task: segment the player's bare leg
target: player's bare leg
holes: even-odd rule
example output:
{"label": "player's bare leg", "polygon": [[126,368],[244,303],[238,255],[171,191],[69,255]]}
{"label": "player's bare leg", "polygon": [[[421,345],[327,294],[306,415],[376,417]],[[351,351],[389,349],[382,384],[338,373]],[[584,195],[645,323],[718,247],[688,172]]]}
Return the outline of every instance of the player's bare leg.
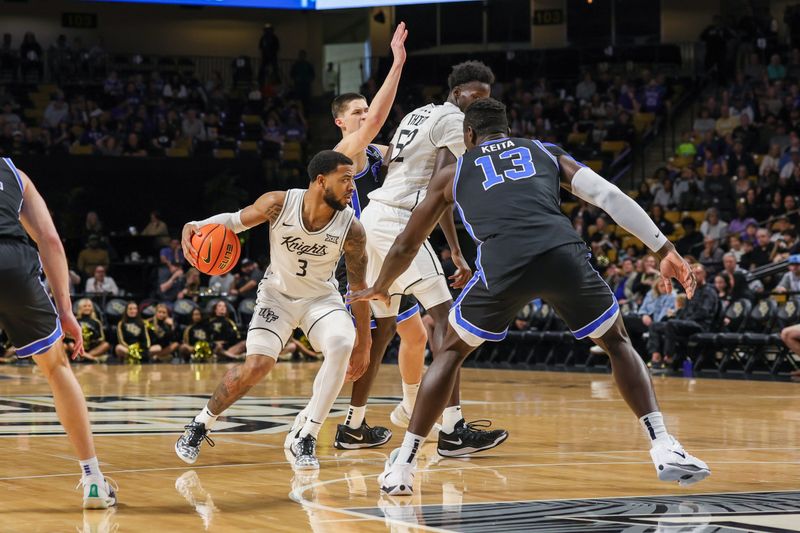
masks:
{"label": "player's bare leg", "polygon": [[634,349],[623,323],[622,317],[618,316],[610,329],[594,340],[609,355],[612,367],[612,371],[617,387],[627,404],[636,415],[651,442],[650,454],[655,465],[658,476],[662,481],[678,481],[682,485],[689,485],[701,480],[711,474],[707,464],[685,451],[678,441],[667,432],[656,398],[651,379],[643,360]]}
{"label": "player's bare leg", "polygon": [[84,508],[107,508],[116,504],[116,496],[113,489],[104,478],[100,470],[97,460],[85,398],[78,382],[73,373],[66,356],[62,342],[60,340],[45,353],[33,356],[34,361],[41,370],[52,391],[57,414],[78,457],[83,472]]}
{"label": "player's bare leg", "polygon": [[[390,415],[390,419],[394,425],[404,428],[408,426],[415,404],[423,372],[425,352],[428,339],[426,328],[419,313],[415,313],[397,325],[397,332],[401,340],[399,349],[398,362],[402,382],[403,398]],[[434,433],[430,437],[438,437],[438,424],[434,426]]]}

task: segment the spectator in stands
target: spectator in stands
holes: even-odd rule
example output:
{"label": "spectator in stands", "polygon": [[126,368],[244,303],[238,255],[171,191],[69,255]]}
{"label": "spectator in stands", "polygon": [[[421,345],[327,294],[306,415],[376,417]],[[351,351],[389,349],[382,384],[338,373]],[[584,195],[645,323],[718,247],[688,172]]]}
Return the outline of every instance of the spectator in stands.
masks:
{"label": "spectator in stands", "polygon": [[716,126],[716,122],[710,115],[709,110],[704,108],[700,112],[700,116],[695,119],[692,127],[694,131],[695,131],[702,136],[709,132],[713,132]]}
{"label": "spectator in stands", "polygon": [[127,137],[127,141],[122,151],[122,155],[125,156],[142,157],[147,156],[147,152],[144,148],[140,143],[139,137],[136,133],[130,132]]}
{"label": "spectator in stands", "polygon": [[745,198],[740,198],[736,205],[736,216],[729,222],[727,229],[727,234],[736,234],[742,236],[745,234],[747,226],[752,224],[752,225],[757,226],[757,222],[755,219],[748,215],[747,204]]}
{"label": "spectator in stands", "polygon": [[215,295],[228,295],[232,287],[234,286],[235,278],[234,274],[229,272],[220,276],[212,276],[209,281],[209,287]]}
{"label": "spectator in stands", "polygon": [[74,137],[69,126],[66,121],[61,121],[52,133],[52,140],[50,146],[50,154],[68,154],[74,141]]}
{"label": "spectator in stands", "polygon": [[577,85],[575,91],[575,98],[580,102],[589,102],[593,98],[597,91],[596,83],[593,80],[590,72],[585,72],[581,81]]}
{"label": "spectator in stands", "polygon": [[784,273],[774,290],[779,293],[792,293],[791,297],[796,303],[800,304],[800,257],[793,255],[788,258],[788,271]]}
{"label": "spectator in stands", "polygon": [[280,50],[280,41],[275,33],[272,24],[265,24],[263,30],[262,35],[259,41],[259,49],[261,53],[261,63],[259,71],[259,80],[262,84],[266,80],[269,74],[278,72],[278,54]]}
{"label": "spectator in stands", "polygon": [[766,73],[766,69],[761,63],[758,52],[750,54],[748,64],[745,66],[744,73],[746,77],[753,81],[760,82]]}
{"label": "spectator in stands", "polygon": [[[81,358],[94,362],[105,362],[109,356],[110,348],[110,344],[106,341],[105,329],[103,324],[96,314],[95,307],[91,300],[87,298],[78,300],[76,318],[81,327],[84,351]],[[74,339],[65,336],[64,342],[68,356],[72,357],[74,350]]]}
{"label": "spectator in stands", "polygon": [[780,170],[779,164],[780,160],[780,146],[777,144],[771,144],[769,150],[769,151],[762,159],[758,173],[759,177],[765,178],[772,172],[778,173]]}
{"label": "spectator in stands", "polygon": [[793,174],[796,167],[800,167],[800,149],[796,148],[790,148],[790,160],[785,163],[781,168],[779,173],[779,177],[784,178],[790,178]]}
{"label": "spectator in stands", "polygon": [[637,273],[633,281],[632,288],[637,301],[641,301],[652,288],[654,283],[656,283],[660,275],[657,265],[657,261],[653,255],[647,254],[641,261],[641,268]]}
{"label": "spectator in stands", "polygon": [[309,108],[311,93],[311,86],[315,78],[315,70],[313,66],[307,59],[307,54],[305,50],[299,50],[297,59],[292,65],[290,71],[290,76],[292,79],[295,93],[306,109]]}
{"label": "spectator in stands", "polygon": [[172,238],[168,246],[161,248],[159,254],[160,263],[163,265],[176,264],[180,265],[184,264],[185,260],[181,246],[180,239]]}
{"label": "spectator in stands", "polygon": [[122,96],[124,88],[122,81],[119,78],[117,72],[112,70],[104,82],[103,87],[103,92],[108,96],[116,99],[118,97]]}
{"label": "spectator in stands", "polygon": [[741,142],[736,141],[733,146],[733,152],[728,157],[728,169],[736,169],[740,166],[746,167],[747,172],[746,176],[755,175],[757,170],[755,163],[752,156],[744,151],[744,146]]}
{"label": "spectator in stands", "polygon": [[170,315],[168,306],[160,302],[156,307],[155,315],[145,321],[152,344],[151,351],[151,355],[154,361],[159,362],[170,362],[179,345],[176,334],[174,321]]}
{"label": "spectator in stands", "polygon": [[759,135],[759,128],[752,124],[752,119],[748,113],[743,112],[739,115],[740,125],[734,129],[733,134],[735,140],[742,143],[745,152],[751,153],[758,149]]}
{"label": "spectator in stands", "polygon": [[97,142],[105,137],[106,133],[101,126],[99,120],[95,115],[89,119],[88,126],[82,133],[78,141],[80,145],[96,147]]}
{"label": "spectator in stands", "polygon": [[51,100],[44,112],[44,119],[42,125],[43,127],[51,129],[56,129],[60,122],[68,120],[69,114],[69,105],[65,102],[63,93],[58,92]]}
{"label": "spectator in stands", "polygon": [[606,140],[611,141],[624,141],[630,144],[634,143],[636,136],[635,129],[630,121],[630,114],[624,111],[621,111],[614,122],[609,128],[606,136]]}
{"label": "spectator in stands", "polygon": [[164,221],[162,220],[159,212],[155,210],[150,212],[150,216],[148,224],[142,229],[141,234],[143,236],[159,237],[169,235],[168,227]]}
{"label": "spectator in stands", "polygon": [[658,205],[667,210],[671,209],[677,206],[679,199],[673,187],[673,182],[670,178],[666,178],[661,183],[657,185],[654,192],[653,205]]}
{"label": "spectator in stands", "polygon": [[665,107],[666,88],[663,83],[664,80],[663,75],[660,74],[655,77],[650,79],[646,86],[642,89],[642,111],[652,113],[661,113]]}
{"label": "spectator in stands", "polygon": [[85,288],[85,293],[99,295],[108,295],[117,296],[120,292],[115,280],[111,277],[106,275],[106,267],[102,265],[97,265],[94,270],[94,275],[86,281]]}
{"label": "spectator in stands", "polygon": [[758,267],[771,263],[777,250],[775,243],[771,242],[769,229],[761,228],[756,231],[756,243],[751,252],[744,254],[741,260],[742,265],[751,270]]}
{"label": "spectator in stands", "polygon": [[161,118],[158,121],[157,129],[151,141],[151,146],[161,155],[165,154],[166,150],[174,147],[175,143],[176,134],[165,119]]}
{"label": "spectator in stands", "polygon": [[704,266],[708,274],[711,276],[722,269],[722,260],[724,252],[718,245],[719,240],[710,236],[706,236],[704,240],[704,246],[698,257],[699,262]]}
{"label": "spectator in stands", "polygon": [[653,369],[663,368],[664,364],[671,365],[676,355],[679,341],[686,338],[695,333],[708,331],[717,315],[719,300],[715,289],[710,285],[706,283],[706,270],[701,264],[694,264],[692,268],[697,281],[696,292],[691,300],[687,300],[685,306],[677,311],[674,318],[667,321],[652,324],[649,329],[648,350],[651,357],[651,365]]}
{"label": "spectator in stands", "polygon": [[178,295],[184,286],[184,272],[179,263],[168,263],[167,265],[163,265],[158,268],[157,276],[156,295],[159,300],[173,302],[178,298]]}
{"label": "spectator in stands", "polygon": [[0,124],[11,125],[15,127],[19,125],[22,121],[19,115],[14,112],[12,104],[9,102],[5,102],[2,107],[3,111],[0,115]]}
{"label": "spectator in stands", "polygon": [[182,342],[179,348],[179,354],[184,361],[199,359],[201,360],[210,358],[212,355],[211,342],[212,336],[210,326],[203,316],[203,314],[199,308],[194,308],[191,314],[191,323],[183,332]]}
{"label": "spectator in stands", "polygon": [[721,274],[714,275],[713,285],[717,293],[718,299],[722,304],[724,310],[731,301],[731,296],[730,294],[731,288],[727,277]]}
{"label": "spectator in stands", "polygon": [[643,340],[643,336],[654,322],[662,322],[666,317],[668,312],[675,310],[675,292],[665,293],[662,278],[657,275],[637,311],[623,316],[625,326],[638,353],[642,354],[647,353],[647,347]]}
{"label": "spectator in stands", "polygon": [[106,135],[106,136],[98,140],[96,145],[98,153],[104,156],[116,157],[122,155],[122,148],[119,144],[116,137],[113,135]]}
{"label": "spectator in stands", "polygon": [[195,268],[189,268],[185,275],[183,287],[177,294],[177,299],[189,299],[196,302],[199,300],[201,279],[199,271]]}
{"label": "spectator in stands", "polygon": [[723,106],[721,109],[720,118],[717,119],[715,123],[715,130],[719,135],[724,137],[733,133],[734,129],[740,126],[740,121],[739,116],[731,116],[729,107]]}
{"label": "spectator in stands", "polygon": [[306,140],[306,123],[296,106],[292,105],[289,109],[284,124],[284,135],[286,140],[302,142]]}
{"label": "spectator in stands", "polygon": [[21,61],[21,72],[23,79],[31,72],[35,72],[38,76],[39,81],[43,78],[44,70],[44,65],[43,61],[44,57],[42,46],[37,41],[33,32],[25,32],[19,54]]}
{"label": "spectator in stands", "polygon": [[279,123],[276,113],[271,113],[263,127],[262,133],[263,157],[269,159],[279,159],[285,137],[282,128]]}
{"label": "spectator in stands", "polygon": [[706,239],[710,238],[718,241],[726,237],[728,230],[728,224],[720,219],[719,211],[713,207],[708,209],[705,214],[704,220],[701,225],[700,231]]}
{"label": "spectator in stands", "polygon": [[164,85],[162,93],[163,97],[168,100],[178,100],[180,101],[188,99],[189,92],[186,86],[178,75],[173,75],[168,82]]}
{"label": "spectator in stands", "polygon": [[233,360],[243,360],[246,348],[245,341],[240,339],[239,331],[235,323],[230,318],[226,300],[218,300],[214,306],[213,310],[212,317],[209,321],[209,325],[211,330],[211,337],[214,347],[214,354],[219,358],[223,358]]}
{"label": "spectator in stands", "polygon": [[125,313],[121,319],[117,326],[117,339],[118,343],[115,347],[114,352],[119,361],[124,362],[138,362],[149,360],[151,345],[149,333],[144,321],[139,314],[139,309],[136,303],[131,301],[127,303]]}
{"label": "spectator in stands", "polygon": [[248,298],[254,297],[259,283],[263,277],[264,273],[259,269],[257,264],[249,258],[244,258],[240,264],[240,271],[235,280],[229,292],[233,296],[237,297],[239,301]]}
{"label": "spectator in stands", "polygon": [[786,77],[786,68],[781,62],[780,55],[774,53],[770,59],[770,63],[767,69],[767,73],[769,81],[772,82],[782,80]]}
{"label": "spectator in stands", "polygon": [[684,217],[681,221],[681,225],[683,229],[684,235],[675,242],[676,250],[682,255],[693,255],[699,252],[699,249],[703,241],[703,235],[697,229],[697,225],[694,219],[690,217]]}
{"label": "spectator in stands", "polygon": [[722,259],[723,269],[720,274],[726,277],[730,288],[730,295],[733,300],[744,299],[752,299],[753,295],[747,283],[747,272],[739,267],[736,254],[732,251],[724,254]]}
{"label": "spectator in stands", "polygon": [[181,131],[184,138],[191,142],[198,140],[202,140],[204,135],[204,126],[202,121],[197,116],[197,112],[193,109],[186,110],[186,112],[182,121]]}
{"label": "spectator in stands", "polygon": [[80,274],[88,278],[94,275],[97,266],[107,267],[110,263],[110,258],[107,250],[101,247],[100,238],[96,233],[89,236],[87,246],[79,253],[77,261],[77,267]]}

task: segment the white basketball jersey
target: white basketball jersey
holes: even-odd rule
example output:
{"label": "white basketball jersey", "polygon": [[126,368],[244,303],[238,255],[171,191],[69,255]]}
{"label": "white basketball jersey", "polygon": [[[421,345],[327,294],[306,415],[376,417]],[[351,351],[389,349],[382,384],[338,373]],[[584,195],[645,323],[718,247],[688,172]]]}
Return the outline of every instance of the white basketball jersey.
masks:
{"label": "white basketball jersey", "polygon": [[437,149],[447,147],[457,158],[465,152],[463,137],[463,114],[457,106],[448,102],[442,105],[431,104],[418,108],[404,117],[397,129],[391,142],[392,146],[391,158],[384,184],[378,189],[369,194],[370,200],[378,201],[392,207],[411,210],[423,200],[434,169]]}
{"label": "white basketball jersey", "polygon": [[307,189],[292,189],[287,191],[282,212],[270,227],[270,264],[259,289],[275,290],[291,298],[305,298],[323,296],[337,291],[338,284],[335,278],[335,269],[343,251],[343,246],[355,214],[351,206],[336,212],[329,223],[322,229],[313,232],[305,229],[302,218],[302,205]]}

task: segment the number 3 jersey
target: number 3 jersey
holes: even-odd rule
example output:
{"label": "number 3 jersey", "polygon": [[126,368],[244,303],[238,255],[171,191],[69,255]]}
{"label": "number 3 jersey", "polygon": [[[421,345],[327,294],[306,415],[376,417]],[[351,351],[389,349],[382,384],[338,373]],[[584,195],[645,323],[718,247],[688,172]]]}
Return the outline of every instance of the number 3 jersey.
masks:
{"label": "number 3 jersey", "polygon": [[403,118],[392,139],[388,173],[382,186],[369,194],[370,200],[378,201],[391,207],[412,210],[423,200],[432,175],[438,148],[447,147],[457,157],[464,153],[465,149],[463,137],[463,114],[457,106],[448,102],[442,105],[429,104],[414,110]]}
{"label": "number 3 jersey", "polygon": [[302,210],[306,189],[292,189],[287,191],[282,212],[270,227],[270,263],[260,288],[275,290],[291,298],[306,298],[323,296],[339,290],[335,275],[336,265],[343,252],[344,243],[355,215],[354,209],[347,207],[341,211],[336,211],[328,224],[318,231],[311,231],[305,228],[302,218]]}
{"label": "number 3 jersey", "polygon": [[514,269],[525,267],[533,257],[564,244],[584,242],[560,207],[560,167],[556,156],[566,153],[555,145],[544,146],[540,141],[518,138],[505,138],[486,142],[469,150],[458,160],[453,189],[455,203],[467,230],[478,245],[477,266],[482,279],[491,292],[503,289],[504,279],[517,279],[510,275]]}

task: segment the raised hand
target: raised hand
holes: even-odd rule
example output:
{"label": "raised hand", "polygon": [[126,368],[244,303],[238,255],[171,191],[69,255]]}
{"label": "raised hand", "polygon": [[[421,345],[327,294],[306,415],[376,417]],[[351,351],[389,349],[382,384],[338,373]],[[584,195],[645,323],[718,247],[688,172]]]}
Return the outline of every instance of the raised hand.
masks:
{"label": "raised hand", "polygon": [[395,63],[404,64],[407,55],[404,44],[408,35],[408,31],[404,22],[400,22],[395,31],[390,45],[394,58]]}

